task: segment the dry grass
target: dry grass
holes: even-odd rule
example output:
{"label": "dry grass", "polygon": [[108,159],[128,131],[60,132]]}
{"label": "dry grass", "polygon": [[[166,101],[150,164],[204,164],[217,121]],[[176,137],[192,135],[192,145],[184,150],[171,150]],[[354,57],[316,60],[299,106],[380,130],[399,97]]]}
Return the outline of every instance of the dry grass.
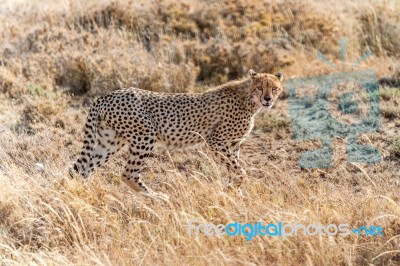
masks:
{"label": "dry grass", "polygon": [[[399,16],[396,7],[390,0],[384,6],[376,2],[344,2],[342,7],[331,8],[329,3],[290,1],[270,3],[237,1],[156,1],[152,3],[124,0],[112,2],[107,0],[83,3],[71,0],[40,2],[2,0],[0,4],[0,24],[5,25],[0,36],[0,265],[151,265],[156,264],[211,265],[398,265],[400,261],[400,174],[399,122],[400,107],[398,59]],[[379,164],[367,165],[346,162],[345,140],[338,138],[334,140],[334,167],[327,169],[301,169],[298,165],[299,153],[319,147],[319,140],[299,142],[292,140],[287,95],[271,110],[258,116],[254,131],[241,150],[241,157],[249,175],[240,191],[226,190],[227,175],[208,155],[206,150],[170,151],[159,147],[149,162],[145,176],[146,183],[155,190],[171,195],[170,203],[160,202],[134,193],[122,183],[119,177],[125,164],[126,152],[122,152],[103,167],[97,170],[89,181],[71,180],[66,171],[80,148],[88,104],[101,94],[120,87],[137,86],[146,89],[171,92],[202,91],[209,85],[238,77],[254,66],[261,71],[283,70],[286,77],[326,74],[333,70],[314,60],[316,49],[322,51],[334,62],[340,62],[338,38],[342,36],[348,36],[348,59],[353,62],[368,47],[375,56],[361,64],[361,68],[374,68],[385,85],[379,91],[382,113],[382,131],[359,136],[359,142],[376,146],[381,152],[382,160]],[[384,229],[384,237],[372,237],[351,235],[345,238],[337,236],[293,237],[288,238],[260,237],[247,241],[242,237],[189,237],[187,229],[188,221],[193,218],[204,223],[254,223],[258,221],[293,223],[347,223],[353,226],[380,224]]]}

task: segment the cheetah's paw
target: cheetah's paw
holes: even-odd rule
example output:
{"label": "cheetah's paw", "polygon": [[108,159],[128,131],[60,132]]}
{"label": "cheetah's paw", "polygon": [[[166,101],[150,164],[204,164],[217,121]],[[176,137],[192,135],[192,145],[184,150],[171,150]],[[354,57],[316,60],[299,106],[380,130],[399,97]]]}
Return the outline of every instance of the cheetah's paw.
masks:
{"label": "cheetah's paw", "polygon": [[169,196],[163,193],[154,192],[152,193],[145,193],[143,194],[149,197],[157,200],[161,200],[165,202],[169,203]]}

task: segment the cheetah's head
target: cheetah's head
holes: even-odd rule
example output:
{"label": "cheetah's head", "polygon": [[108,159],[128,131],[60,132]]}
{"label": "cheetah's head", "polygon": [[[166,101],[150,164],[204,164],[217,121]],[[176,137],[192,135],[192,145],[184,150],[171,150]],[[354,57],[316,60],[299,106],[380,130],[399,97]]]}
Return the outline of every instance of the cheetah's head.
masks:
{"label": "cheetah's head", "polygon": [[282,84],[283,74],[279,72],[275,74],[262,73],[258,73],[251,69],[250,68],[249,74],[252,79],[251,91],[252,91],[253,98],[257,105],[264,106],[270,109],[273,105],[275,101],[279,96],[283,89]]}

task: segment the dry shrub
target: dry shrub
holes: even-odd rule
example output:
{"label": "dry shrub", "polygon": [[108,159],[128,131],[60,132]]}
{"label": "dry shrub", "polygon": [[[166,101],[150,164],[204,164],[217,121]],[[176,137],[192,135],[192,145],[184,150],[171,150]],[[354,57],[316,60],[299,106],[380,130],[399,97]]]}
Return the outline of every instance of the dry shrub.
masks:
{"label": "dry shrub", "polygon": [[250,68],[254,68],[260,71],[272,72],[292,64],[296,59],[296,51],[301,45],[304,49],[312,51],[316,49],[330,53],[336,44],[337,23],[333,17],[317,11],[307,5],[292,1],[283,5],[275,3],[268,5],[256,2],[249,3],[242,1],[224,1],[211,4],[202,4],[193,13],[193,18],[196,22],[199,36],[197,41],[188,46],[188,58],[193,60],[200,68],[198,79],[207,83],[219,83],[242,76]]}
{"label": "dry shrub", "polygon": [[383,116],[389,119],[398,120],[400,117],[400,108],[399,104],[395,104],[397,105],[386,105],[382,106],[381,111],[381,112]]}
{"label": "dry shrub", "polygon": [[[338,57],[337,39],[347,33],[347,29],[341,25],[335,15],[316,8],[311,3],[292,0],[284,2],[273,1],[267,5],[263,1],[248,2],[240,0],[230,1],[210,1],[194,3],[189,1],[158,1],[151,3],[140,1],[103,1],[95,5],[89,2],[83,4],[70,0],[70,12],[59,10],[53,14],[49,13],[26,13],[22,25],[17,27],[13,20],[5,31],[10,38],[3,46],[3,58],[8,70],[14,74],[3,80],[3,87],[12,94],[22,94],[27,80],[50,88],[56,86],[68,88],[74,94],[105,92],[121,87],[140,86],[153,90],[183,91],[192,86],[196,80],[208,84],[214,84],[242,76],[250,68],[271,72],[295,64],[300,50],[312,54],[317,50]],[[399,18],[391,10],[378,7],[374,12],[364,12],[359,16],[362,38],[361,52],[366,47],[392,55],[398,54],[398,29],[396,22]],[[27,23],[29,19],[37,21],[40,17],[41,21],[32,25]],[[155,74],[152,78],[142,76]],[[18,81],[14,82],[13,76],[18,77]],[[177,53],[175,47],[179,47]]]}
{"label": "dry shrub", "polygon": [[0,92],[3,93],[8,93],[14,85],[16,82],[16,78],[14,74],[10,72],[7,68],[3,67],[0,67]]}
{"label": "dry shrub", "polygon": [[391,87],[400,88],[400,65],[399,65],[395,68],[394,73],[393,73],[389,76],[383,77],[379,79],[379,84],[383,86],[387,86]]}
{"label": "dry shrub", "polygon": [[395,137],[392,141],[390,150],[391,156],[399,161],[400,161],[400,139],[399,137]]}
{"label": "dry shrub", "polygon": [[289,133],[290,123],[290,119],[287,117],[279,116],[271,114],[264,114],[262,118],[258,121],[257,121],[255,126],[255,130],[260,130],[263,132],[269,133],[278,132],[282,130],[286,133]]}
{"label": "dry shrub", "polygon": [[288,11],[287,17],[294,19],[284,25],[285,29],[294,40],[300,43],[309,49],[317,49],[323,53],[328,54],[335,54],[334,50],[337,50],[337,42],[339,37],[342,37],[338,34],[344,34],[344,32],[339,29],[338,19],[334,16],[332,14],[317,10],[308,5],[304,2],[288,2],[283,8]]}
{"label": "dry shrub", "polygon": [[287,49],[283,48],[279,45],[271,42],[270,43],[260,42],[251,38],[246,44],[238,43],[232,43],[227,40],[217,40],[200,47],[205,48],[196,48],[190,52],[193,56],[195,62],[200,68],[198,80],[214,83],[219,83],[234,79],[243,75],[251,68],[253,68],[260,72],[272,72],[277,71],[293,63],[294,58]]}
{"label": "dry shrub", "polygon": [[[299,51],[314,56],[316,49],[334,57],[339,57],[337,40],[349,32],[335,15],[315,7],[310,3],[293,0],[282,2],[274,1],[266,5],[263,1],[248,2],[240,0],[230,1],[208,1],[195,3],[188,1],[157,1],[153,3],[121,0],[119,1],[103,1],[99,4],[70,2],[70,13],[60,10],[54,15],[48,13],[40,14],[41,22],[28,26],[10,27],[5,30],[11,39],[3,47],[3,59],[9,69],[18,80],[14,83],[12,76],[4,81],[4,87],[13,94],[20,94],[24,92],[24,85],[29,81],[51,88],[55,86],[64,87],[76,94],[105,92],[122,87],[138,86],[151,90],[177,92],[185,91],[199,81],[208,85],[222,82],[242,76],[250,68],[270,72],[284,69],[294,64],[299,57]],[[366,47],[392,55],[398,54],[398,29],[396,22],[399,18],[392,12],[385,16],[386,9],[376,8],[377,17],[370,12],[364,12],[354,24],[361,23],[360,32],[363,42],[360,48],[361,53]],[[25,21],[35,20],[34,14],[26,13]],[[353,42],[359,40],[352,37]]]}
{"label": "dry shrub", "polygon": [[362,28],[360,34],[360,40],[362,48],[369,48],[374,54],[379,55],[395,56],[400,57],[400,25],[398,22],[400,19],[400,14],[395,10],[389,8],[383,5],[376,5],[375,7],[371,6],[369,9],[363,10],[359,18]]}
{"label": "dry shrub", "polygon": [[56,85],[64,87],[68,87],[70,91],[76,95],[84,94],[91,91],[93,81],[94,77],[90,63],[81,56],[78,57],[71,60],[61,64],[63,67],[55,78]]}
{"label": "dry shrub", "polygon": [[173,2],[164,4],[162,1],[159,1],[161,5],[159,7],[157,16],[160,16],[162,22],[166,24],[164,34],[171,36],[181,37],[190,39],[197,38],[199,32],[196,21],[194,20],[190,11],[190,5],[186,3],[182,2]]}
{"label": "dry shrub", "polygon": [[25,103],[24,107],[21,112],[19,121],[18,121],[13,129],[17,132],[29,132],[30,134],[34,134],[36,130],[41,130],[49,125],[53,125],[57,126],[64,125],[58,117],[61,111],[64,107],[65,102],[59,101],[56,105],[54,100],[44,99],[39,100],[41,101],[29,101]]}
{"label": "dry shrub", "polygon": [[[3,78],[4,89],[11,90],[11,94],[15,96],[26,93],[27,89],[25,84],[30,83],[42,84],[43,87],[51,88],[56,86],[60,88],[64,88],[76,95],[87,93],[105,93],[123,87],[129,87],[134,86],[156,91],[182,92],[193,86],[197,75],[197,68],[190,62],[183,62],[183,52],[172,43],[157,44],[157,50],[151,53],[147,52],[144,46],[132,39],[134,33],[114,29],[108,30],[99,28],[96,33],[71,29],[69,32],[62,28],[44,23],[38,26],[27,35],[27,39],[19,38],[19,48],[27,61],[11,59],[7,61],[10,69],[16,69],[22,77],[17,84],[13,83],[12,75],[8,72],[2,72],[7,79]],[[29,44],[35,42],[35,49]]]}
{"label": "dry shrub", "polygon": [[193,86],[197,79],[207,84],[213,84],[240,77],[250,68],[268,72],[277,70],[292,64],[296,59],[296,52],[300,45],[309,50],[318,49],[331,52],[331,46],[335,44],[335,20],[323,13],[318,12],[308,5],[293,1],[284,4],[272,2],[269,6],[259,2],[237,1],[200,2],[195,4],[187,1],[156,1],[157,5],[132,1],[103,2],[96,5],[84,4],[83,7],[72,1],[70,6],[71,14],[42,14],[43,21],[30,27],[18,28],[20,32],[16,35],[9,31],[12,36],[10,43],[3,51],[5,61],[9,68],[16,69],[15,76],[23,76],[20,81],[13,83],[11,78],[4,82],[6,88],[14,94],[22,94],[27,80],[50,88],[56,86],[66,88],[75,95],[87,93],[102,93],[122,87],[136,86],[157,91],[182,92]]}

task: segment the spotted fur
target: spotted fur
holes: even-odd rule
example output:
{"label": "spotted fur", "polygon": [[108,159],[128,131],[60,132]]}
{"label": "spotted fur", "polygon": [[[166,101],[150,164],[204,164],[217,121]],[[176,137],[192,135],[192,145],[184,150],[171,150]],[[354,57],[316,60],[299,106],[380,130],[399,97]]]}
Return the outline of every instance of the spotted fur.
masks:
{"label": "spotted fur", "polygon": [[84,137],[83,146],[80,156],[74,164],[72,169],[84,177],[88,177],[96,167],[100,166],[125,145],[129,145],[129,158],[122,179],[132,189],[153,195],[165,197],[153,191],[145,185],[141,179],[141,171],[147,158],[151,153],[156,142],[161,142],[170,146],[183,147],[206,142],[218,159],[226,163],[227,167],[235,173],[236,177],[233,181],[234,186],[240,186],[246,173],[239,163],[238,158],[240,145],[253,128],[254,115],[264,106],[270,109],[282,90],[282,74],[259,74],[250,69],[248,77],[226,83],[203,93],[158,93],[134,88],[118,90],[99,98],[91,108],[84,129]]}

